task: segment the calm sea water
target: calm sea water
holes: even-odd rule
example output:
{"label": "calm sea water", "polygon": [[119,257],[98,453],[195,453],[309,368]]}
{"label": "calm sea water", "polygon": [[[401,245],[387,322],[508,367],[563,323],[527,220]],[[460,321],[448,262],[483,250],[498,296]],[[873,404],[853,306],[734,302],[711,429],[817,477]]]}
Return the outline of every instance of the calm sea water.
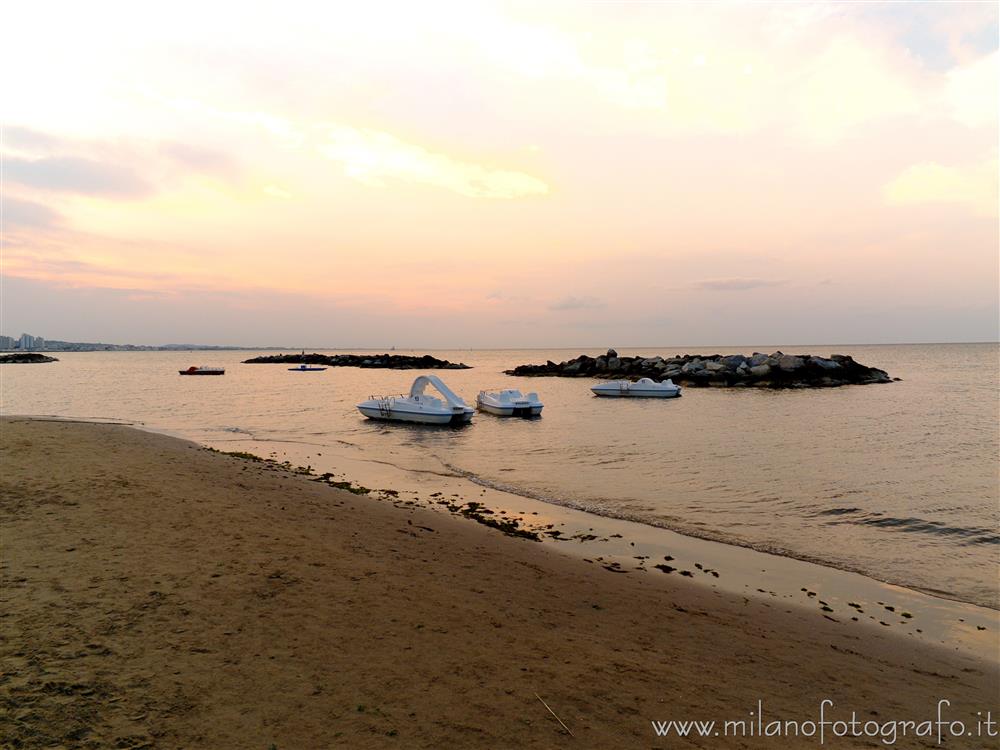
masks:
{"label": "calm sea water", "polygon": [[[589,391],[592,379],[511,378],[501,371],[517,364],[570,358],[580,350],[435,351],[435,356],[468,363],[475,369],[437,373],[471,403],[480,388],[502,386],[538,391],[546,406],[542,419],[504,420],[479,413],[468,428],[444,428],[390,425],[365,420],[353,406],[371,394],[406,392],[416,372],[333,368],[321,373],[289,373],[284,365],[240,365],[252,352],[187,353],[129,352],[59,354],[59,364],[0,367],[2,413],[137,420],[208,444],[226,446],[242,438],[311,446],[324,455],[312,465],[331,471],[345,450],[412,470],[464,472],[479,481],[555,503],[810,560],[978,604],[1000,607],[1000,490],[998,486],[998,418],[1000,403],[997,344],[820,347],[760,346],[759,351],[846,353],[904,380],[895,384],[778,392],[749,389],[686,389],[682,398],[664,401],[597,399]],[[225,377],[180,377],[176,372],[192,364],[225,365]],[[721,351],[651,347],[619,353],[651,355]]]}

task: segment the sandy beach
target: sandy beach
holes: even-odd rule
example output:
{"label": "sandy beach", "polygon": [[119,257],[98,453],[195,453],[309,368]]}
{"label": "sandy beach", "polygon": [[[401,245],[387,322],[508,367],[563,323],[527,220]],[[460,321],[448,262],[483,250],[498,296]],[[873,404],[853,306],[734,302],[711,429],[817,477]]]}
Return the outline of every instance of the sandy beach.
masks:
{"label": "sandy beach", "polygon": [[[482,748],[819,747],[819,737],[755,737],[757,706],[763,705],[763,721],[818,722],[824,699],[826,718],[877,722],[936,721],[941,700],[946,721],[964,721],[969,734],[947,738],[947,747],[986,747],[995,742],[975,720],[997,715],[1000,680],[996,662],[871,629],[860,633],[804,607],[737,596],[678,576],[618,574],[458,517],[393,502],[391,494],[359,496],[272,465],[219,454],[185,441],[123,426],[7,418],[1,428],[2,624],[0,628],[0,748]],[[748,721],[742,736],[656,737],[652,721]],[[828,726],[825,747],[881,747],[886,737],[836,738]],[[934,747],[939,726],[930,737],[894,736],[894,747]]]}

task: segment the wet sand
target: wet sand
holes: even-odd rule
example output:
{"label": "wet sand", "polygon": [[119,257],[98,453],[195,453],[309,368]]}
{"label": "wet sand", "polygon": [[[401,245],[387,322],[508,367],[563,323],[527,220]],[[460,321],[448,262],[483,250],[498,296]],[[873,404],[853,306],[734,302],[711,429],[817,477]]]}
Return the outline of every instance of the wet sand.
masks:
{"label": "wet sand", "polygon": [[[357,495],[270,464],[214,453],[191,443],[120,426],[6,419],[2,424],[2,624],[0,628],[0,735],[4,747],[407,748],[604,747],[817,747],[816,738],[754,737],[656,738],[650,720],[746,720],[762,700],[766,719],[816,721],[823,698],[835,702],[826,715],[845,720],[854,709],[862,720],[932,720],[941,699],[952,701],[944,716],[975,726],[976,712],[997,711],[1000,680],[995,662],[898,634],[848,627],[796,602],[742,596],[675,575],[618,573],[451,515],[404,503],[393,492]],[[877,739],[828,739],[830,747],[884,747]],[[985,747],[996,739],[949,738],[949,747]],[[899,737],[895,747],[927,747],[934,738]]]}

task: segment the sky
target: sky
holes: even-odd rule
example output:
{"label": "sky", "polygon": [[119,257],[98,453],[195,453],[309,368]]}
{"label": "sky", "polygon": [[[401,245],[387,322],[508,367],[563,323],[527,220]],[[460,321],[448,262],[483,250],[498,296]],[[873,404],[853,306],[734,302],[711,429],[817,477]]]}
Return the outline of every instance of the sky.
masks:
{"label": "sky", "polygon": [[998,228],[998,3],[716,3],[599,2],[55,3],[41,1],[5,7],[1,50],[2,286],[0,333],[80,341],[407,348],[870,343],[998,340],[999,233]]}

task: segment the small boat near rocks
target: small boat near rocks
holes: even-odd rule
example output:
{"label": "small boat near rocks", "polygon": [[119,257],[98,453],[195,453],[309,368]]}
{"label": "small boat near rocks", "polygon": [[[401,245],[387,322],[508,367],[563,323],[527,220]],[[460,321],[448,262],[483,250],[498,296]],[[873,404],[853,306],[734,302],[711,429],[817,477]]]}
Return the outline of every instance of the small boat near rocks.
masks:
{"label": "small boat near rocks", "polygon": [[225,368],[220,367],[198,366],[192,366],[184,370],[180,370],[179,375],[225,375]]}
{"label": "small boat near rocks", "polygon": [[[429,424],[461,424],[470,422],[474,414],[474,410],[452,391],[436,375],[421,375],[414,380],[409,395],[387,396],[373,396],[368,400],[356,405],[358,410],[365,416],[371,419]],[[425,394],[428,385],[432,386],[441,394],[442,398]]]}
{"label": "small boat near rocks", "polygon": [[290,371],[297,372],[315,372],[324,371],[328,368],[324,367],[311,366],[305,364],[301,364],[296,367],[286,368]]}
{"label": "small boat near rocks", "polygon": [[601,383],[592,387],[592,391],[595,395],[605,397],[633,397],[656,398],[670,398],[679,396],[681,392],[681,387],[675,384],[669,379],[660,382],[647,378],[642,378],[635,382],[621,380]]}
{"label": "small boat near rocks", "polygon": [[480,410],[499,416],[509,416],[530,417],[540,415],[543,405],[536,393],[532,392],[524,396],[518,389],[503,389],[499,390],[481,390],[477,397],[477,405]]}

